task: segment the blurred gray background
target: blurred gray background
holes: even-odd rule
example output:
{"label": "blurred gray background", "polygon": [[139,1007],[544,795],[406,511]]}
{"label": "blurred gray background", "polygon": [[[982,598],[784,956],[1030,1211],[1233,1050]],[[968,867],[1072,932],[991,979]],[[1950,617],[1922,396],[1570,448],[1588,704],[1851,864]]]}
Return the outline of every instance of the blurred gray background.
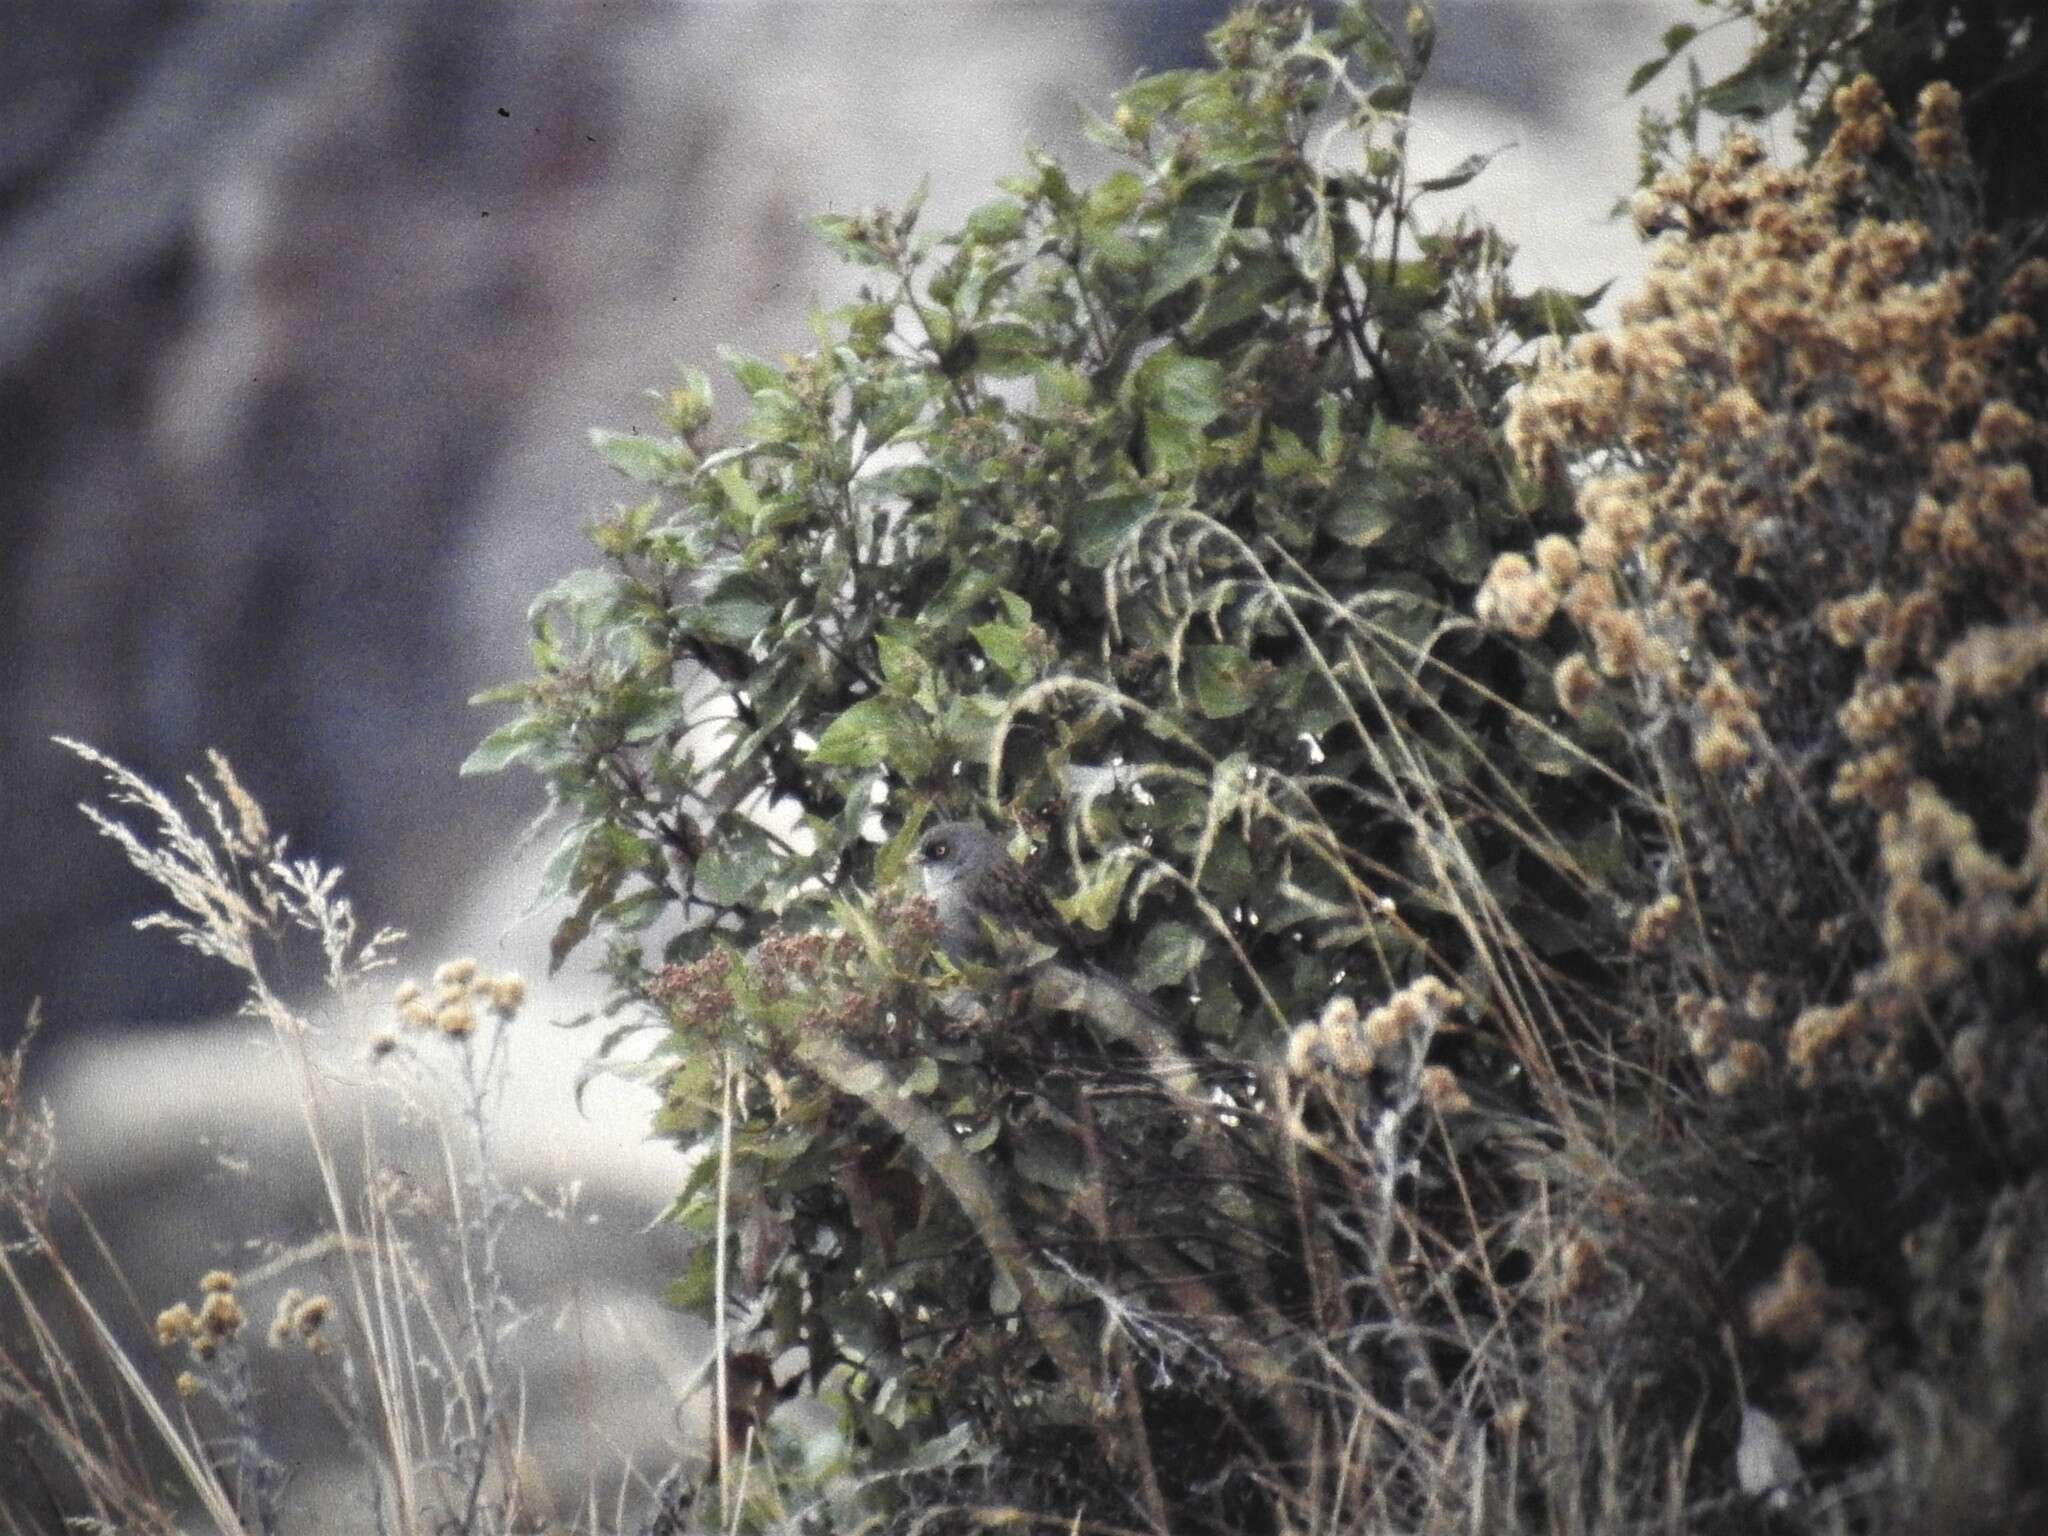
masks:
{"label": "blurred gray background", "polygon": [[[533,593],[590,557],[581,532],[590,513],[625,495],[586,447],[587,428],[650,426],[649,390],[727,342],[767,356],[808,345],[807,311],[852,291],[808,231],[809,214],[901,201],[930,174],[929,228],[959,217],[1037,142],[1092,176],[1107,165],[1077,129],[1135,69],[1192,63],[1222,5],[1193,0],[156,0],[0,0],[0,957],[0,1044],[40,996],[51,1026],[37,1081],[56,1100],[67,1171],[156,1305],[182,1292],[206,1265],[305,1240],[322,1226],[282,1069],[250,1049],[248,1024],[205,1025],[237,1001],[233,979],[130,923],[155,897],[72,808],[96,781],[48,737],[80,736],[167,784],[222,748],[299,849],[340,864],[365,919],[412,929],[410,973],[467,950],[495,969],[542,970],[547,919],[525,916],[535,860],[511,844],[540,801],[530,778],[458,781],[455,767],[494,720],[464,705],[475,688],[525,675],[524,610]],[[1522,279],[1582,288],[1642,269],[1641,251],[1608,210],[1633,184],[1635,110],[1622,85],[1691,0],[1448,0],[1412,144],[1425,173],[1512,143],[1482,178],[1438,204],[1442,219],[1474,206],[1522,247]],[[607,1462],[672,1429],[668,1398],[690,1344],[651,1300],[679,1258],[674,1236],[637,1230],[679,1175],[675,1153],[641,1143],[646,1100],[623,1086],[572,1110],[567,1087],[590,1041],[542,1027],[583,1007],[589,986],[572,976],[538,990],[517,1044],[506,1150],[522,1180],[603,1191],[521,1250],[542,1291],[602,1275],[614,1292],[555,1343],[570,1465]]]}

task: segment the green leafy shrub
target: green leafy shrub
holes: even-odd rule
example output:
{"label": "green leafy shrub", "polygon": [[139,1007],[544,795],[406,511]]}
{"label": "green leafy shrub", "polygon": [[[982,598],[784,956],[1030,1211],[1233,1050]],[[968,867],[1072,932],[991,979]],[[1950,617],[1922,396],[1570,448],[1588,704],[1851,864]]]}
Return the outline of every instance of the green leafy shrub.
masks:
{"label": "green leafy shrub", "polygon": [[[1677,1358],[1561,1330],[1571,1297],[1625,1315],[1591,1236],[1562,1215],[1601,1175],[1508,1131],[1611,1093],[1606,1036],[1623,1023],[1586,990],[1620,946],[1607,882],[1641,795],[1598,795],[1600,719],[1562,735],[1549,670],[1463,616],[1492,558],[1563,507],[1511,468],[1498,431],[1529,338],[1575,331],[1592,296],[1513,290],[1503,241],[1480,226],[1426,227],[1415,205],[1478,174],[1409,177],[1404,114],[1432,38],[1419,10],[1404,42],[1353,3],[1318,31],[1300,4],[1243,8],[1210,37],[1216,66],[1140,80],[1094,130],[1129,166],[1085,187],[1043,154],[951,234],[922,233],[917,206],[818,221],[840,254],[871,274],[857,302],[819,321],[817,350],[779,364],[729,357],[748,409],[738,441],[715,444],[709,382],[695,374],[663,400],[664,435],[600,434],[601,451],[649,494],[596,527],[607,567],[573,576],[534,607],[536,679],[494,695],[519,707],[471,762],[538,769],[569,822],[548,885],[575,900],[555,955],[601,935],[619,1033],[655,1026],[665,1132],[716,1144],[676,1210],[709,1240],[676,1294],[725,1324],[719,1463],[777,1439],[766,1382],[803,1383],[840,1408],[846,1460],[809,1463],[845,1524],[892,1510],[1019,1506],[1167,1529],[1265,1529],[1368,1517],[1459,1523],[1480,1507],[1555,1513],[1621,1481],[1622,1451],[1609,1381],[1652,1395]],[[903,876],[919,829],[967,813],[1005,821],[1095,958],[1153,996],[1158,1021],[1076,1019],[1032,985],[944,964]],[[1537,1478],[1520,1447],[1603,1423],[1609,1439]],[[792,1456],[779,1453],[754,1518],[787,1519]],[[1536,1180],[1555,1182],[1556,1212],[1531,1214]]]}

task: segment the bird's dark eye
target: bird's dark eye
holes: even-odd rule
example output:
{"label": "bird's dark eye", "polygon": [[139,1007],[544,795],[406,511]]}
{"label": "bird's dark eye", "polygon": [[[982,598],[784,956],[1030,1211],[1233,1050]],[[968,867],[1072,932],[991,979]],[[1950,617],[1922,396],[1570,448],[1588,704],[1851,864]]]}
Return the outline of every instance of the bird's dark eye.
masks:
{"label": "bird's dark eye", "polygon": [[945,840],[940,840],[927,845],[927,857],[931,859],[942,860],[949,856],[950,846]]}

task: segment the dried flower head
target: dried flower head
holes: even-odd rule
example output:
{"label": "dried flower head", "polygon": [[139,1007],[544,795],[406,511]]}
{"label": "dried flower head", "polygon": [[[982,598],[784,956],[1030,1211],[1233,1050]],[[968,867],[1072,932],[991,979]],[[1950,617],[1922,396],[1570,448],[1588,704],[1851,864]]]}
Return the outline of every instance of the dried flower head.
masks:
{"label": "dried flower head", "polygon": [[1453,1071],[1447,1066],[1433,1064],[1424,1068],[1419,1080],[1419,1090],[1423,1102],[1436,1113],[1447,1116],[1469,1112],[1474,1108],[1473,1102]]}
{"label": "dried flower head", "polygon": [[304,1299],[304,1293],[295,1288],[285,1291],[278,1301],[266,1333],[267,1342],[271,1348],[281,1348],[290,1342],[293,1331],[293,1318],[298,1307]]}
{"label": "dried flower head", "polygon": [[197,1320],[200,1336],[223,1340],[236,1337],[246,1321],[245,1313],[231,1291],[214,1291],[207,1296],[199,1311]]}
{"label": "dried flower head", "polygon": [[433,1024],[442,1034],[451,1038],[463,1038],[473,1034],[477,1026],[477,1020],[474,1010],[465,1002],[446,1004],[435,1013]]}
{"label": "dried flower head", "polygon": [[1583,1232],[1575,1232],[1558,1248],[1556,1292],[1559,1301],[1580,1295],[1592,1286],[1604,1273],[1607,1263],[1603,1248],[1597,1240]]}
{"label": "dried flower head", "polygon": [[527,993],[527,982],[516,974],[509,973],[484,980],[478,988],[484,995],[492,1012],[502,1018],[511,1018],[523,1006]]}
{"label": "dried flower head", "polygon": [[1777,1276],[1751,1296],[1748,1311],[1749,1330],[1759,1337],[1773,1337],[1796,1347],[1814,1342],[1823,1328],[1829,1291],[1820,1259],[1810,1247],[1800,1243],[1787,1251]]}
{"label": "dried flower head", "polygon": [[1287,1072],[1294,1078],[1307,1078],[1325,1069],[1322,1048],[1323,1032],[1318,1024],[1304,1023],[1294,1027],[1290,1034],[1285,1059]]}
{"label": "dried flower head", "polygon": [[1572,718],[1581,717],[1603,685],[1583,653],[1573,652],[1558,665],[1553,674],[1553,686],[1561,709]]}
{"label": "dried flower head", "polygon": [[1383,1056],[1397,1050],[1424,1029],[1428,1011],[1421,999],[1405,989],[1365,1016],[1363,1027],[1366,1043],[1375,1054]]}
{"label": "dried flower head", "polygon": [[331,1316],[333,1304],[330,1298],[324,1295],[315,1295],[306,1299],[294,1310],[291,1324],[301,1336],[310,1339],[321,1331]]}
{"label": "dried flower head", "polygon": [[1647,954],[1663,949],[1677,926],[1683,911],[1683,903],[1675,893],[1667,893],[1639,911],[1631,931],[1630,948],[1638,954]]}
{"label": "dried flower head", "polygon": [[1912,139],[1915,158],[1926,172],[1938,175],[1954,172],[1963,164],[1966,153],[1962,129],[1960,93],[1947,81],[1933,81],[1923,88],[1917,104],[1918,111]]}
{"label": "dried flower head", "polygon": [[1708,1090],[1719,1097],[1731,1097],[1762,1080],[1768,1071],[1768,1058],[1761,1045],[1749,1040],[1737,1040],[1729,1048],[1726,1054],[1709,1066],[1706,1076]]}
{"label": "dried flower head", "polygon": [[1538,575],[1526,557],[1511,553],[1498,558],[1482,586],[1474,608],[1481,622],[1527,641],[1539,636],[1558,610],[1559,593]]}
{"label": "dried flower head", "polygon": [[191,1337],[197,1330],[197,1318],[191,1305],[182,1301],[159,1312],[155,1320],[156,1335],[160,1346],[171,1347]]}

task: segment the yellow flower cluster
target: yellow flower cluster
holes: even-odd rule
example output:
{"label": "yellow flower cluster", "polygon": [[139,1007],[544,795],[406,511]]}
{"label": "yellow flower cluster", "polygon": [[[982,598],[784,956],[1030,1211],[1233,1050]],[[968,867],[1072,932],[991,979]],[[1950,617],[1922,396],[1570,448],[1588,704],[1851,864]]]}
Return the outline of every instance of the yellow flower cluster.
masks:
{"label": "yellow flower cluster", "polygon": [[[414,1032],[436,1031],[452,1039],[463,1039],[473,1034],[479,1025],[479,1009],[484,1009],[502,1020],[510,1020],[524,1004],[527,988],[524,979],[515,974],[485,975],[472,957],[445,961],[435,972],[428,987],[410,979],[400,984],[392,998],[401,1026]],[[396,1046],[396,1036],[384,1031],[372,1038],[372,1051],[380,1056]]]}
{"label": "yellow flower cluster", "polygon": [[211,1270],[200,1280],[201,1304],[196,1310],[183,1300],[159,1312],[154,1322],[159,1345],[168,1349],[181,1342],[188,1343],[193,1357],[201,1361],[211,1360],[223,1344],[237,1338],[247,1318],[236,1296],[236,1278],[225,1270]]}
{"label": "yellow flower cluster", "polygon": [[[1576,475],[1577,532],[1498,559],[1476,602],[1483,623],[1530,640],[1563,615],[1584,646],[1553,674],[1560,706],[1576,716],[1606,681],[1627,683],[1644,726],[1684,745],[1702,806],[1796,796],[1807,827],[1828,811],[1868,855],[1877,911],[1845,898],[1838,912],[1872,962],[1832,978],[1839,991],[1774,1019],[1789,1068],[1807,1082],[1834,1065],[1883,1080],[1935,1069],[1906,1047],[1935,1000],[1999,950],[2048,970],[2048,784],[2035,743],[2048,705],[2048,449],[2038,320],[2048,312],[2048,259],[2005,268],[1995,243],[1967,229],[1969,175],[1955,90],[1938,82],[1924,91],[1910,133],[1901,132],[1875,83],[1864,78],[1835,93],[1835,137],[1810,166],[1774,167],[1748,133],[1653,184],[1634,207],[1641,228],[1666,230],[1652,273],[1612,330],[1582,336],[1525,388],[1507,429],[1513,451],[1532,474]],[[1642,954],[1685,932],[1668,901],[1640,910],[1632,940]],[[1721,1037],[1710,1054],[1731,1087],[1760,1074]],[[1910,198],[1873,161],[1888,145],[1904,149],[1915,181]],[[1941,1098],[1923,1080],[1916,1109]]]}
{"label": "yellow flower cluster", "polygon": [[[1364,1016],[1349,997],[1332,998],[1316,1021],[1298,1026],[1289,1038],[1286,1064],[1291,1075],[1302,1078],[1331,1074],[1341,1078],[1360,1079],[1382,1066],[1417,1062],[1434,1034],[1456,1028],[1450,1017],[1465,1006],[1464,996],[1435,977],[1426,976],[1395,993]],[[1471,1101],[1449,1068],[1434,1064],[1421,1067],[1415,1079],[1422,1101],[1441,1113],[1456,1113],[1471,1109]]]}
{"label": "yellow flower cluster", "polygon": [[294,1288],[282,1293],[267,1334],[271,1348],[282,1349],[298,1343],[316,1356],[326,1356],[332,1349],[331,1341],[324,1331],[333,1311],[332,1299],[322,1294],[308,1295]]}

